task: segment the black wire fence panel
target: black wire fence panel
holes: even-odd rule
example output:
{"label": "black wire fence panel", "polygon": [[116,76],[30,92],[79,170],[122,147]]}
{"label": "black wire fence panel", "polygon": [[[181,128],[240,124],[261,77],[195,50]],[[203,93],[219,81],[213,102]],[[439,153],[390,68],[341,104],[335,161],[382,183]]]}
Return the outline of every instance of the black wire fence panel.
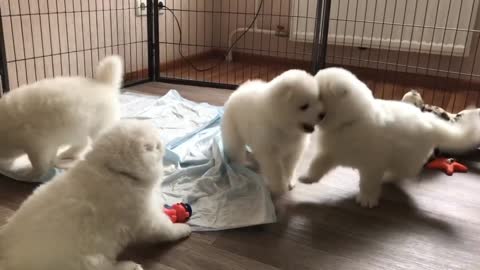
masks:
{"label": "black wire fence panel", "polygon": [[297,68],[312,71],[312,64],[320,60],[314,57],[315,38],[319,28],[316,24],[317,20],[317,2],[321,3],[320,8],[325,1],[308,0],[304,1],[288,0],[189,0],[183,1],[165,0],[165,8],[161,10],[158,17],[159,23],[159,39],[160,79],[176,79],[183,82],[192,81],[206,82],[219,85],[236,85],[252,78],[260,78],[268,80],[288,69]]}
{"label": "black wire fence panel", "polygon": [[1,0],[0,5],[1,10],[0,55],[0,73],[3,89],[11,89],[43,78],[64,75],[92,76],[96,62],[105,55],[120,54],[125,62],[126,84],[153,80],[232,88],[249,79],[269,80],[283,71],[294,68],[303,69],[313,73],[326,66],[342,66],[350,69],[368,84],[377,97],[388,99],[400,99],[411,87],[419,90],[426,102],[447,107],[452,110],[459,110],[471,104],[479,105],[480,68],[478,51],[480,35],[478,18],[479,0],[162,0],[90,0],[84,1],[62,0]]}
{"label": "black wire fence panel", "polygon": [[479,0],[332,0],[330,14],[326,65],[337,66],[344,66],[357,71],[369,82],[376,96],[387,99],[398,99],[411,88],[418,88],[430,103],[448,107],[453,110],[459,110],[470,104],[479,105],[479,97],[480,65],[477,64],[480,59],[478,51],[480,36],[478,14]]}
{"label": "black wire fence panel", "polygon": [[82,1],[64,0],[2,0],[0,3],[6,65],[8,72],[8,88],[13,89],[23,84],[32,82],[45,78],[64,75],[93,76],[94,69],[97,62],[106,55],[117,54],[123,57],[125,68],[125,84],[148,79],[148,75],[145,71],[148,67],[148,50],[147,15],[140,16],[135,0],[105,0],[101,1],[91,0]]}

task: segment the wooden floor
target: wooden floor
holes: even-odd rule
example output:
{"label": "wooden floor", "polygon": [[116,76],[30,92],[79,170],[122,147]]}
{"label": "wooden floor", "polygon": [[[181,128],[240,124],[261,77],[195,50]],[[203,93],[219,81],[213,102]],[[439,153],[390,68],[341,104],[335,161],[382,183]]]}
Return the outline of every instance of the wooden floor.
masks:
{"label": "wooden floor", "polygon": [[[400,100],[407,91],[414,88],[421,93],[426,103],[443,107],[451,112],[458,112],[470,105],[480,106],[480,83],[472,80],[462,80],[443,78],[407,73],[352,67],[346,66],[367,84],[377,98]],[[215,52],[195,56],[189,60],[195,65],[197,70],[184,61],[179,60],[160,67],[161,71],[160,75],[165,78],[238,85],[249,79],[258,79],[269,80],[286,70],[296,68],[311,71],[311,63],[307,61],[290,60],[286,59],[261,56],[256,56],[249,54],[234,54],[233,61],[225,62],[220,54]],[[208,71],[199,71],[199,69],[208,69]]]}
{"label": "wooden floor", "polygon": [[[350,170],[342,169],[333,171],[321,183],[311,186],[300,184],[279,202],[279,222],[274,224],[219,232],[195,233],[188,239],[171,245],[135,246],[128,249],[122,257],[135,260],[151,270],[170,269],[212,270],[219,269],[349,269],[429,269],[434,270],[447,269],[480,270],[480,163],[471,162],[471,172],[448,177],[438,172],[425,172],[418,181],[405,183],[401,187],[385,186],[380,206],[374,209],[362,209],[354,203],[353,197],[357,191],[358,174]],[[192,100],[222,105],[231,91],[155,83],[148,83],[132,89],[160,95],[172,88],[176,89],[185,97]],[[18,183],[3,177],[0,181],[0,221],[4,221],[34,189],[35,185]],[[304,173],[307,163],[314,153],[314,146],[309,148],[298,170]]]}
{"label": "wooden floor", "polygon": [[225,61],[223,55],[216,53],[207,53],[209,54],[198,55],[190,59],[195,68],[191,65],[184,61],[179,60],[160,67],[162,77],[209,82],[238,85],[249,79],[257,79],[270,80],[284,71],[295,68],[302,69],[310,69],[310,62],[300,61],[291,61],[283,59],[270,58],[260,56],[256,57],[246,54],[234,54],[233,61],[229,62]]}

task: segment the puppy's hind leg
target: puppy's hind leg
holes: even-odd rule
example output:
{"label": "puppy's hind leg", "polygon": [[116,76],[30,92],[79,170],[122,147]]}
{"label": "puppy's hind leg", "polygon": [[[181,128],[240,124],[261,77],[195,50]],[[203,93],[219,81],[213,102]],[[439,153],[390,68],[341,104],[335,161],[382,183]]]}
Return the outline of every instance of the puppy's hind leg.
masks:
{"label": "puppy's hind leg", "polygon": [[222,135],[222,139],[225,153],[230,162],[244,164],[247,158],[246,146],[240,135],[232,122],[227,119],[223,120],[221,129]]}

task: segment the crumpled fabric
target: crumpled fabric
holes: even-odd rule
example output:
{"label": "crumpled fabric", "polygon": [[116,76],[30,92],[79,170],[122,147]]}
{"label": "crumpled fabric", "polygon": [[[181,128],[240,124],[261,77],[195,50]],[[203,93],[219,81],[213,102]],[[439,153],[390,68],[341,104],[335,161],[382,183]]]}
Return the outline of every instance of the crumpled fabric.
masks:
{"label": "crumpled fabric", "polygon": [[[129,92],[123,93],[120,97],[122,118],[132,118],[150,121],[160,130],[160,135],[166,146],[166,151],[164,161],[165,175],[161,185],[161,195],[167,204],[182,202],[188,203],[192,206],[193,214],[188,223],[197,231],[229,229],[276,222],[275,209],[269,193],[260,175],[244,166],[236,164],[229,164],[224,155],[220,131],[220,124],[223,113],[223,108],[203,103],[198,103],[182,98],[176,90],[170,90],[167,94],[161,97]],[[63,171],[55,168],[41,178],[33,182],[46,182]],[[25,156],[15,161],[18,167],[29,163]],[[5,176],[13,176],[13,168],[0,170]]]}

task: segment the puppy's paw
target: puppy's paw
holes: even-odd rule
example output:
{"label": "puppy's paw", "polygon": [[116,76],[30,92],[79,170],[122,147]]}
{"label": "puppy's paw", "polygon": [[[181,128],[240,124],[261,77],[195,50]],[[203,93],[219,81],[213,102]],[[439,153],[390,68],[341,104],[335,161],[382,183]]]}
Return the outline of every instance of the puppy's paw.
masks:
{"label": "puppy's paw", "polygon": [[174,224],[176,233],[178,237],[176,238],[180,239],[188,237],[191,233],[191,228],[189,225],[182,223],[176,223]]}
{"label": "puppy's paw", "polygon": [[304,176],[300,176],[298,179],[299,182],[306,184],[312,184],[318,182],[318,179],[311,178],[310,176],[306,175]]}
{"label": "puppy's paw", "polygon": [[116,265],[115,270],[143,270],[143,267],[140,265],[132,261],[123,261],[125,262],[121,262]]}
{"label": "puppy's paw", "polygon": [[378,206],[379,200],[378,196],[373,196],[369,194],[362,193],[358,193],[356,197],[356,202],[362,206],[362,207],[373,208],[377,206]]}

